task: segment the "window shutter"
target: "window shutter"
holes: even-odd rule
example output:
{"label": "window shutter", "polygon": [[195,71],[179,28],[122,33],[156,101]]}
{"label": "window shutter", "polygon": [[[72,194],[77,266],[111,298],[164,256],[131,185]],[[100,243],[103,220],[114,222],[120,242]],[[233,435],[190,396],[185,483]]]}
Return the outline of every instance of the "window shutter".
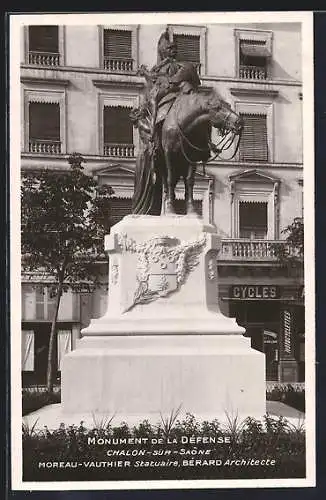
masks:
{"label": "window shutter", "polygon": [[45,319],[46,320],[52,320],[53,316],[54,316],[55,306],[56,297],[51,295],[49,287],[44,286],[40,285],[36,287],[36,319],[41,320]]}
{"label": "window shutter", "polygon": [[117,106],[104,106],[104,143],[107,144],[111,143],[114,144],[133,144],[133,130],[132,123],[129,116],[130,110],[131,109],[123,107]]}
{"label": "window shutter", "polygon": [[55,103],[47,103],[29,102],[29,130],[30,140],[45,140],[60,141],[60,105]]}
{"label": "window shutter", "polygon": [[21,343],[22,341],[21,348],[21,367],[22,371],[34,371],[34,339],[35,339],[33,330],[22,330]]}
{"label": "window shutter", "polygon": [[240,227],[246,227],[267,228],[267,202],[240,202]]}
{"label": "window shutter", "polygon": [[103,35],[104,57],[111,59],[132,59],[132,35],[131,31],[125,30],[118,30],[104,29]]}
{"label": "window shutter", "polygon": [[200,36],[191,35],[177,34],[173,37],[177,47],[177,60],[180,61],[191,62],[196,64],[200,63]]}
{"label": "window shutter", "polygon": [[58,26],[29,26],[29,51],[41,52],[50,53],[59,53],[58,44]]}
{"label": "window shutter", "polygon": [[240,237],[251,237],[253,233],[256,238],[264,238],[267,233],[268,222],[267,217],[267,202],[239,202],[239,221]]}
{"label": "window shutter", "polygon": [[57,354],[58,352],[57,359],[58,363],[57,368],[58,366],[58,371],[61,371],[62,361],[65,354],[70,352],[71,350],[71,331],[69,330],[58,330],[57,339]]}
{"label": "window shutter", "polygon": [[244,120],[244,126],[240,143],[240,161],[268,161],[267,125],[266,119],[266,115],[245,114],[241,114]]}
{"label": "window shutter", "polygon": [[130,198],[112,198],[111,201],[111,219],[112,225],[116,224],[117,223],[125,216],[131,214],[132,208],[132,199]]}

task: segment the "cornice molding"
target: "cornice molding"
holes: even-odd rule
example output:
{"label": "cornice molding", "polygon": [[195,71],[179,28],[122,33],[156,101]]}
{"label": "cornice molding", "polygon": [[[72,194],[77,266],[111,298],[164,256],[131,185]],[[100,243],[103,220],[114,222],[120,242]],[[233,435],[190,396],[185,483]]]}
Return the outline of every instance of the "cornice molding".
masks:
{"label": "cornice molding", "polygon": [[259,96],[263,96],[275,98],[279,95],[279,91],[278,90],[262,88],[255,88],[249,87],[251,88],[231,88],[230,91],[232,95],[239,96],[252,96],[254,95]]}
{"label": "cornice molding", "polygon": [[282,86],[291,86],[302,87],[302,82],[298,80],[289,80],[291,79],[286,80],[278,79],[256,80],[249,80],[242,78],[231,76],[223,76],[207,74],[205,76],[204,74],[200,76],[202,80],[206,80],[208,82],[212,81],[215,82],[226,82],[240,84],[240,85],[247,84],[251,84],[263,86],[265,85]]}
{"label": "cornice molding", "polygon": [[[71,73],[80,73],[102,75],[107,77],[118,76],[122,78],[139,78],[135,71],[127,73],[114,73],[104,69],[96,67],[62,66],[58,66],[54,67],[49,67],[45,69],[48,71],[52,71],[57,74],[66,72]],[[231,82],[243,84],[244,83],[244,79],[232,76],[223,76],[216,74],[210,74],[202,71],[200,76],[201,80],[205,80],[208,82]],[[293,79],[275,79],[271,80],[258,80],[253,83],[260,85],[266,85],[267,82],[269,85],[286,86],[297,86],[302,87],[302,81]],[[22,63],[20,66],[22,70],[31,71],[39,70],[44,71],[44,68],[40,68],[30,64]]]}
{"label": "cornice molding", "polygon": [[247,182],[259,181],[263,180],[266,182],[279,183],[280,179],[276,178],[276,177],[261,171],[257,169],[247,169],[230,175],[229,177],[229,181],[232,182],[244,182],[249,181]]}
{"label": "cornice molding", "polygon": [[95,86],[99,88],[103,88],[134,89],[143,89],[145,84],[144,83],[144,82],[133,81],[109,80],[103,80],[93,79],[92,81],[94,86]]}
{"label": "cornice molding", "polygon": [[45,84],[58,86],[62,87],[66,87],[70,85],[70,80],[64,79],[52,78],[48,78],[29,76],[22,76],[21,79],[21,83],[28,84],[32,84],[43,85]]}

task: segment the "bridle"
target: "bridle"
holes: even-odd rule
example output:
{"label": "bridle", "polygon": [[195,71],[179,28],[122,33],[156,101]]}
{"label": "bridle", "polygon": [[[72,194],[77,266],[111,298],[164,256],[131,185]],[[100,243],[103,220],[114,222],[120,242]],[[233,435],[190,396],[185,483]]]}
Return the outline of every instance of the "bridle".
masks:
{"label": "bridle", "polygon": [[[193,149],[198,151],[205,152],[215,153],[214,157],[210,157],[205,163],[209,163],[213,161],[223,152],[228,150],[234,142],[236,136],[238,136],[238,140],[234,151],[229,158],[223,158],[223,160],[228,161],[234,158],[238,151],[241,137],[241,129],[239,133],[229,131],[225,133],[222,133],[222,137],[220,141],[216,144],[215,144],[208,140],[209,148],[201,148],[192,143],[186,136],[183,132],[180,126],[179,121],[176,115],[176,122],[179,134],[181,137],[180,144],[182,153],[184,157],[189,164],[194,164],[199,163],[190,159],[186,153],[184,147],[183,140]],[[224,120],[226,124],[232,112],[232,109]]]}

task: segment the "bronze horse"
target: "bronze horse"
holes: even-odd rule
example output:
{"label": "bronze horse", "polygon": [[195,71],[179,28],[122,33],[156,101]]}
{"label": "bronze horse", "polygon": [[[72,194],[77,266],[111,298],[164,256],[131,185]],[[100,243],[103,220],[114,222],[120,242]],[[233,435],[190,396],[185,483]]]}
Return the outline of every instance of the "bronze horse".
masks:
{"label": "bronze horse", "polygon": [[[141,153],[136,171],[135,189],[133,213],[143,213],[158,214],[158,206],[163,214],[174,214],[175,188],[178,181],[182,178],[184,182],[186,210],[186,214],[195,214],[193,191],[196,168],[198,162],[207,163],[213,151],[217,156],[224,150],[229,149],[232,143],[238,138],[236,149],[239,143],[243,126],[242,118],[232,110],[230,105],[223,100],[216,92],[212,91],[207,95],[199,93],[179,94],[175,99],[165,119],[157,125],[159,144],[158,150],[154,153],[149,144],[153,124],[150,117],[150,109],[147,114],[143,110],[133,115],[133,121],[140,130],[145,150]],[[140,192],[146,189],[151,191],[151,198],[155,197],[156,212],[148,208],[154,206],[152,202],[144,204],[139,202]],[[211,142],[211,133],[212,127],[218,128],[221,138],[220,143],[215,147]],[[163,188],[163,204],[162,201],[162,186]],[[148,171],[144,175],[144,169]],[[152,183],[156,184],[154,189]]]}

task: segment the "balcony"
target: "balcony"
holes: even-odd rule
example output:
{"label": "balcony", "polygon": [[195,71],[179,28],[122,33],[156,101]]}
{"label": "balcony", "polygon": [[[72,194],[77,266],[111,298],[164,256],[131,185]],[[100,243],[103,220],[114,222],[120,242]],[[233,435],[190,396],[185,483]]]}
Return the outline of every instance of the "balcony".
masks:
{"label": "balcony", "polygon": [[30,140],[29,143],[29,152],[32,153],[54,154],[60,154],[61,152],[61,141],[47,140],[49,141],[43,140]]}
{"label": "balcony", "polygon": [[222,244],[221,251],[218,257],[218,261],[227,261],[244,262],[248,261],[261,262],[276,262],[277,258],[275,254],[275,245],[286,245],[286,242],[282,240],[261,240],[231,239],[223,239]]}
{"label": "balcony", "polygon": [[134,157],[134,152],[135,146],[132,144],[124,144],[106,143],[108,144],[104,144],[104,156],[112,156],[121,157],[125,158]]}
{"label": "balcony", "polygon": [[267,72],[266,68],[259,66],[252,66],[240,65],[239,71],[239,75],[241,79],[267,80]]}
{"label": "balcony", "polygon": [[133,59],[129,59],[123,58],[120,59],[116,58],[113,59],[109,58],[104,58],[104,69],[105,69],[112,72],[122,72],[126,73],[134,71],[133,70]]}
{"label": "balcony", "polygon": [[57,53],[40,52],[30,51],[29,54],[29,64],[44,66],[51,67],[55,66],[59,66],[60,62],[60,55]]}

